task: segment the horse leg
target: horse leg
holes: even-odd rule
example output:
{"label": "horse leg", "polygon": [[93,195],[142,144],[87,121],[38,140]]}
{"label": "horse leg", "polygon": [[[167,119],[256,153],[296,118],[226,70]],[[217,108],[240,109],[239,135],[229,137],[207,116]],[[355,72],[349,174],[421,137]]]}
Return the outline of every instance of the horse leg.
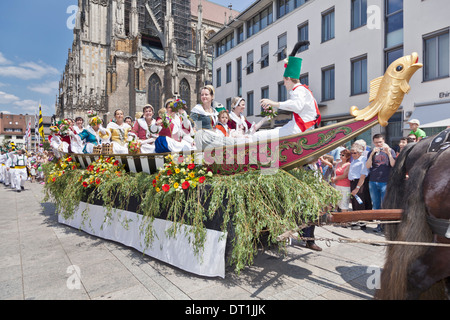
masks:
{"label": "horse leg", "polygon": [[[415,300],[420,298],[420,295],[432,287],[436,283],[449,277],[450,277],[450,249],[441,247],[432,247],[422,256],[411,264],[408,273],[408,280],[407,299]],[[446,297],[441,297],[445,299]]]}

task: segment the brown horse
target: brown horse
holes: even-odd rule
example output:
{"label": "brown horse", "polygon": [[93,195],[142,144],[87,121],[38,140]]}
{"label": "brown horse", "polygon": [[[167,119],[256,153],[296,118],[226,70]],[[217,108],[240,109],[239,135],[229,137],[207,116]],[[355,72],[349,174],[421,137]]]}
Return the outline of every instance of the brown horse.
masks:
{"label": "brown horse", "polygon": [[[401,224],[386,227],[387,240],[413,242],[430,242],[450,244],[448,224],[450,217],[450,143],[445,144],[433,152],[428,151],[431,142],[435,140],[436,136],[416,143],[407,145],[398,158],[391,174],[383,204],[383,208],[404,209]],[[381,287],[376,293],[375,298],[384,300],[389,299],[397,300],[408,299],[448,299],[450,290],[450,247],[411,246],[397,245],[390,245],[387,250],[385,265],[381,277]]]}

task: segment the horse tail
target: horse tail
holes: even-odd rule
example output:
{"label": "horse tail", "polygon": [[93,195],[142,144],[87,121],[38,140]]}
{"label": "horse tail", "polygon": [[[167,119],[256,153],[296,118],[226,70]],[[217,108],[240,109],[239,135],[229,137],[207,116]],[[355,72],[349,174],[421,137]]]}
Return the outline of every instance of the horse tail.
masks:
{"label": "horse tail", "polygon": [[[427,153],[422,155],[409,172],[409,179],[403,182],[404,189],[392,190],[391,186],[391,192],[402,193],[404,205],[400,205],[400,196],[394,196],[390,201],[394,201],[405,210],[401,222],[398,226],[397,232],[392,240],[410,242],[431,242],[433,238],[432,233],[426,221],[427,212],[423,195],[423,182],[428,170],[434,161],[436,154],[432,153]],[[407,298],[407,288],[409,266],[425,252],[429,248],[420,246],[413,246],[405,247],[401,245],[392,245],[388,250],[386,257],[385,266],[381,276],[381,289],[376,292],[375,298],[385,300],[402,300]],[[406,159],[400,159],[399,166],[405,167],[400,163]],[[390,195],[387,190],[386,195]],[[396,186],[402,186],[402,184]]]}

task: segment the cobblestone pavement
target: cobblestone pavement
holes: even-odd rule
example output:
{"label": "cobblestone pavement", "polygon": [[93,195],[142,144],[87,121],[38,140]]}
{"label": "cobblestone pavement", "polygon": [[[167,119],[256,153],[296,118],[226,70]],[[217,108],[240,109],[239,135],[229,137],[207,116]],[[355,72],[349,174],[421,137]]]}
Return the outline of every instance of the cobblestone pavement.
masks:
{"label": "cobblestone pavement", "polygon": [[[88,300],[105,299],[128,300],[265,300],[340,300],[345,299],[372,300],[377,276],[383,263],[385,252],[385,246],[331,242],[329,247],[323,242],[316,242],[324,251],[317,252],[306,249],[298,241],[289,246],[285,255],[275,250],[260,252],[256,257],[253,265],[245,269],[238,275],[231,270],[227,272],[225,279],[200,277],[180,270],[120,244],[100,239],[64,225],[58,224],[52,203],[41,203],[43,196],[41,184],[26,182],[25,191],[19,193],[0,185],[0,300],[7,300]],[[316,229],[316,237],[333,238],[345,237],[384,240],[384,236],[373,232],[374,224],[364,231],[334,226]]]}

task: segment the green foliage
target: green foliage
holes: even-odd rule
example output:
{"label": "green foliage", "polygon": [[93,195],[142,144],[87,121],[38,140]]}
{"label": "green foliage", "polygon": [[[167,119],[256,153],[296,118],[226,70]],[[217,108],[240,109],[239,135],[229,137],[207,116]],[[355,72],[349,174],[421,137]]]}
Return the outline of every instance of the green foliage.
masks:
{"label": "green foliage", "polygon": [[[46,201],[52,199],[56,205],[57,213],[61,214],[67,219],[73,215],[80,201],[92,203],[97,199],[103,201],[106,212],[105,221],[113,212],[115,202],[120,204],[119,209],[126,210],[132,196],[138,200],[138,212],[144,216],[140,231],[145,235],[146,246],[150,246],[154,238],[152,223],[154,219],[159,217],[163,212],[167,213],[167,219],[173,222],[172,227],[166,231],[169,236],[176,236],[181,230],[185,232],[199,257],[206,239],[206,230],[204,223],[219,214],[223,220],[221,228],[223,232],[228,232],[228,241],[233,246],[228,261],[238,272],[252,263],[262,236],[267,236],[268,244],[277,244],[276,237],[288,230],[294,229],[302,223],[314,221],[326,206],[334,206],[339,200],[339,193],[333,188],[312,173],[304,170],[295,169],[289,172],[281,170],[271,175],[262,175],[260,171],[253,171],[242,174],[227,176],[215,175],[205,184],[179,192],[156,192],[153,183],[156,175],[150,175],[143,173],[114,176],[98,185],[93,185],[85,189],[79,181],[80,170],[73,170],[61,176],[54,182],[45,184]],[[44,167],[45,172],[51,172],[53,163]],[[182,229],[183,224],[191,227]]]}

